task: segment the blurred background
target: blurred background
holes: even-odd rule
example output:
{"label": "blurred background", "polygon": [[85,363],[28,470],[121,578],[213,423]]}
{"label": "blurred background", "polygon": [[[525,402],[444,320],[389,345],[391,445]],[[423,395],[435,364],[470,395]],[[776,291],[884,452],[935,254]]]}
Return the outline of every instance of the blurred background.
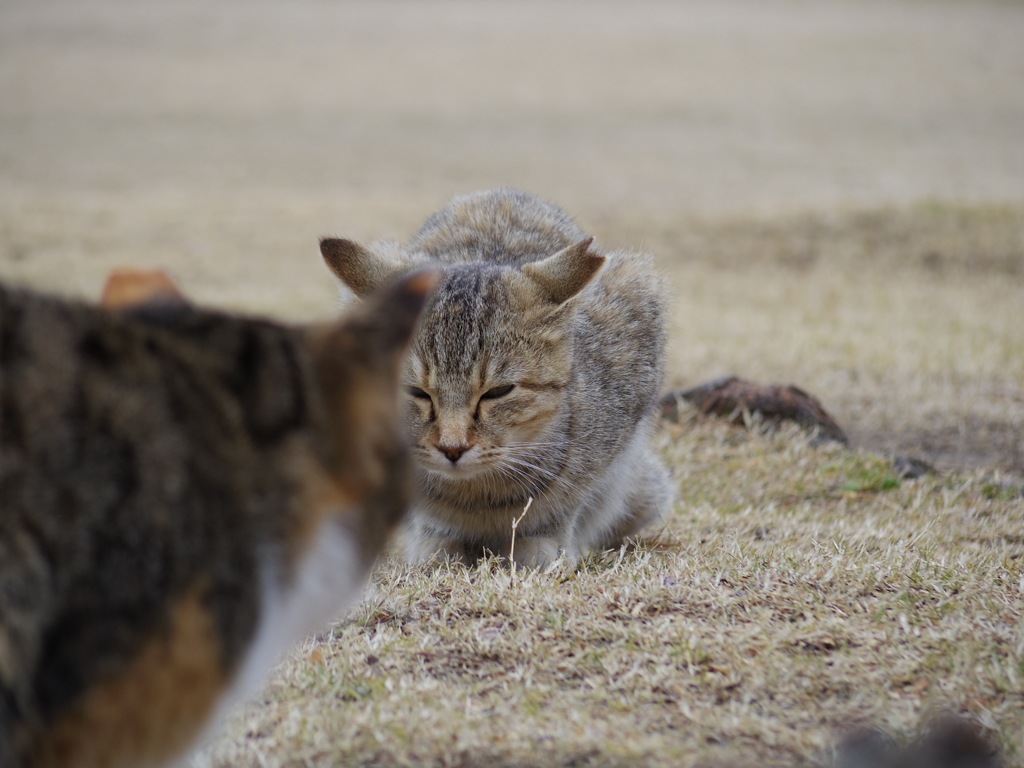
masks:
{"label": "blurred background", "polygon": [[4,0],[0,7],[0,279],[94,299],[114,265],[162,265],[200,302],[295,320],[323,319],[336,311],[336,294],[316,250],[319,235],[406,239],[426,216],[455,194],[511,183],[559,203],[605,246],[650,250],[672,287],[673,307],[668,385],[684,387],[725,373],[804,386],[819,397],[860,447],[917,455],[941,466],[982,467],[1009,477],[1024,474],[1024,5],[1012,2],[735,1],[689,3],[333,1]]}

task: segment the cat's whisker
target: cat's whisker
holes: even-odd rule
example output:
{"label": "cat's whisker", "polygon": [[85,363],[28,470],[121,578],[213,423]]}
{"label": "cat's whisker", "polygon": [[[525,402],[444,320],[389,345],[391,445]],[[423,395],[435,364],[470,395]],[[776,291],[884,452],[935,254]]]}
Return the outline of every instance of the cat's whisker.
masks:
{"label": "cat's whisker", "polygon": [[525,491],[532,492],[536,492],[540,490],[535,483],[529,482],[533,479],[523,471],[514,465],[502,464],[498,464],[494,467],[498,474],[514,483]]}
{"label": "cat's whisker", "polygon": [[497,465],[498,470],[506,477],[520,479],[520,485],[531,494],[538,494],[546,487],[550,487],[552,482],[557,480],[557,475],[544,468],[515,462],[504,461]]}
{"label": "cat's whisker", "polygon": [[498,454],[502,459],[509,458],[515,458],[533,462],[543,462],[549,464],[562,458],[563,454],[559,452],[552,452],[532,450],[511,450],[505,449],[498,452]]}
{"label": "cat's whisker", "polygon": [[550,486],[558,485],[574,492],[580,492],[583,490],[576,484],[567,478],[564,473],[560,473],[532,463],[525,460],[512,457],[507,457],[506,462],[506,466],[516,466],[525,469],[533,470],[539,473],[550,481]]}
{"label": "cat's whisker", "polygon": [[539,475],[544,478],[551,479],[558,477],[559,473],[547,468],[521,458],[513,457],[505,457],[502,465],[510,467],[514,467],[525,474],[532,472]]}
{"label": "cat's whisker", "polygon": [[519,454],[531,454],[551,456],[562,454],[566,452],[566,447],[564,443],[539,444],[527,444],[509,444],[501,447],[503,450]]}
{"label": "cat's whisker", "polygon": [[[565,454],[561,452],[555,454],[548,454],[541,451],[532,454],[526,454],[527,458],[550,462],[557,458],[562,458]],[[582,475],[588,479],[593,479],[597,476],[593,470],[587,467],[582,465],[578,462],[574,462],[572,469],[574,473]],[[524,454],[513,454],[518,458],[522,458]],[[564,473],[564,466],[560,473]]]}

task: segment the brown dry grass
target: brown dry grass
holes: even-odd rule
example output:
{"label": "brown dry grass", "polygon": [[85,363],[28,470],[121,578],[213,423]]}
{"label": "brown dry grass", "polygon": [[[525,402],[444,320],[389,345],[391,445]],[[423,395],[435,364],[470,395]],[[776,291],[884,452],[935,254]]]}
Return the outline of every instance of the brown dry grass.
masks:
{"label": "brown dry grass", "polygon": [[960,710],[980,720],[1007,752],[1009,766],[1021,763],[1019,735],[1024,731],[1024,651],[1021,488],[1003,488],[989,475],[954,475],[900,483],[878,456],[810,446],[796,430],[750,434],[718,423],[692,422],[666,430],[660,440],[682,488],[679,510],[633,548],[588,559],[575,573],[554,569],[513,580],[501,566],[412,568],[388,562],[379,570],[373,595],[347,621],[305,645],[278,667],[264,696],[232,721],[227,735],[211,748],[201,766],[316,765],[444,766],[823,765],[835,735],[866,721],[911,735],[931,713]]}
{"label": "brown dry grass", "polygon": [[[336,300],[314,248],[317,235],[404,236],[451,194],[510,182],[559,201],[605,244],[650,249],[674,289],[669,385],[691,385],[724,373],[801,385],[817,395],[854,439],[854,452],[809,445],[797,432],[749,433],[693,420],[659,438],[681,488],[677,508],[637,548],[591,559],[576,573],[529,574],[513,588],[500,568],[420,570],[384,563],[373,595],[352,617],[283,662],[262,699],[236,717],[200,765],[689,765],[722,758],[757,764],[821,764],[837,728],[867,717],[908,733],[932,710],[946,706],[974,713],[1022,764],[1024,724],[1020,481],[1024,478],[1024,149],[1023,6],[1003,2],[659,3],[180,2],[10,0],[0,5],[0,278],[95,298],[113,266],[165,266],[198,301],[302,321],[331,314]],[[897,484],[886,461],[871,450],[921,455],[948,472]]]}

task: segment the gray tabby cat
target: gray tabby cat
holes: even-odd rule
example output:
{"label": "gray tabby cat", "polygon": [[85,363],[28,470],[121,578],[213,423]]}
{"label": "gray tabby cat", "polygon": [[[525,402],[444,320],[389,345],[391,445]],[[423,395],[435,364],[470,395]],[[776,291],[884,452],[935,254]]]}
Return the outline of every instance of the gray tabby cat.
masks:
{"label": "gray tabby cat", "polygon": [[662,382],[665,334],[663,293],[647,257],[623,252],[602,255],[592,250],[592,239],[559,208],[523,192],[506,188],[456,198],[432,216],[404,248],[383,242],[367,248],[348,240],[323,239],[320,250],[331,271],[355,294],[363,297],[394,277],[426,263],[444,266],[441,284],[426,309],[406,365],[407,424],[418,471],[418,497],[414,509],[407,553],[414,562],[440,555],[474,559],[488,551],[509,556],[512,523],[532,496],[532,505],[516,532],[515,561],[541,567],[564,555],[571,563],[592,550],[614,547],[668,509],[671,495],[667,473],[650,444],[656,396]]}

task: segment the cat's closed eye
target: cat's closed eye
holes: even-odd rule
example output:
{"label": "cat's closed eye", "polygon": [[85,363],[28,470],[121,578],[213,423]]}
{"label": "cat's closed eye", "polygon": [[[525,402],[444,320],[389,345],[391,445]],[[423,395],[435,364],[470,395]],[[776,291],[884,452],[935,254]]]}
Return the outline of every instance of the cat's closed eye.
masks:
{"label": "cat's closed eye", "polygon": [[431,399],[430,394],[418,387],[410,385],[405,388],[407,393],[418,399]]}
{"label": "cat's closed eye", "polygon": [[501,398],[507,395],[515,388],[514,384],[496,386],[488,390],[481,395],[479,399],[496,399]]}

